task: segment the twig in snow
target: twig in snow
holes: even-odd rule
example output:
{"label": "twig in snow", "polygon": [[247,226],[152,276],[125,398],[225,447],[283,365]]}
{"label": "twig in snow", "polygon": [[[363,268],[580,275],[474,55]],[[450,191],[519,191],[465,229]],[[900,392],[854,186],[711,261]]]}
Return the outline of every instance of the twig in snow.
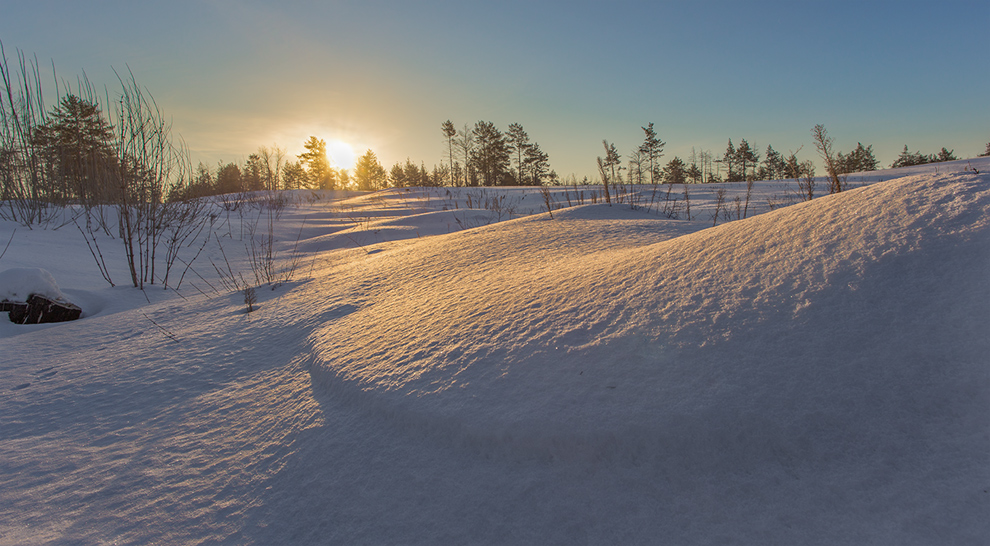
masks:
{"label": "twig in snow", "polygon": [[155,321],[149,317],[146,313],[142,313],[151,323],[158,327],[161,332],[168,338],[175,342],[179,342],[176,335],[163,327]]}
{"label": "twig in snow", "polygon": [[[83,230],[74,217],[73,222],[82,235],[104,279],[113,287],[115,286],[110,277],[107,266],[97,243],[95,235],[91,232],[89,237]],[[92,246],[90,243],[90,236],[92,236]]]}
{"label": "twig in snow", "polygon": [[4,256],[10,245],[12,241],[13,237],[16,232],[16,228],[15,228],[12,233],[10,238],[3,251],[4,252],[0,252],[0,260]]}

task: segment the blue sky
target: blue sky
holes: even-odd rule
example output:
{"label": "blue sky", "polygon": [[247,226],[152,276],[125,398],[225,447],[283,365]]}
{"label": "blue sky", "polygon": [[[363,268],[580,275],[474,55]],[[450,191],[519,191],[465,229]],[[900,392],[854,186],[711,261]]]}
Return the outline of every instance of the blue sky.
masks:
{"label": "blue sky", "polygon": [[[593,175],[603,138],[615,143],[624,157],[643,140],[641,127],[651,121],[666,144],[666,159],[688,156],[692,147],[722,153],[729,138],[787,152],[803,147],[798,157],[813,158],[810,128],[824,123],[840,151],[849,151],[859,142],[872,145],[883,166],[890,165],[905,144],[913,151],[932,153],[944,146],[967,158],[980,153],[990,139],[990,64],[990,1],[735,2],[525,2],[415,1],[247,2],[228,0],[149,2],[80,2],[41,0],[4,5],[0,37],[10,59],[15,48],[36,56],[49,71],[53,60],[60,78],[73,81],[84,69],[91,81],[114,88],[114,69],[130,69],[162,107],[198,162],[239,161],[262,145],[277,144],[295,155],[310,135],[347,144],[359,154],[371,147],[386,167],[409,158],[429,167],[447,157],[439,125],[449,118],[459,127],[484,119],[504,128],[518,121],[549,155],[552,167],[561,175]],[[330,147],[340,163],[346,163],[344,144]]]}

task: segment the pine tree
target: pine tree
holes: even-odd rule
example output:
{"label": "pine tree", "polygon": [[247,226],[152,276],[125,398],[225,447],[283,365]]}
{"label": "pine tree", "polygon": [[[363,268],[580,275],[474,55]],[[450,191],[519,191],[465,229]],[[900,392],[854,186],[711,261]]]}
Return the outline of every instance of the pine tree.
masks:
{"label": "pine tree", "polygon": [[307,168],[307,174],[311,187],[319,189],[334,189],[335,185],[335,177],[327,156],[326,145],[325,141],[312,135],[304,145],[306,152],[298,156],[300,160]]}
{"label": "pine tree", "polygon": [[686,182],[686,170],[684,162],[680,158],[675,156],[672,160],[670,160],[664,168],[663,171],[664,182],[670,184],[682,184]]}
{"label": "pine tree", "polygon": [[865,147],[859,142],[855,151],[857,158],[858,165],[857,166],[859,171],[876,171],[879,167],[879,162],[875,156],[871,144]]}
{"label": "pine tree", "polygon": [[603,140],[603,144],[606,151],[605,166],[609,168],[610,172],[610,181],[614,184],[620,182],[620,176],[619,167],[621,164],[621,156],[618,152],[614,144],[610,144]]}
{"label": "pine tree", "polygon": [[214,194],[214,177],[208,166],[201,162],[196,167],[196,172],[189,184],[179,190],[178,193],[172,194],[172,198],[180,200],[194,199],[208,196]]}
{"label": "pine tree", "polygon": [[839,153],[836,160],[840,174],[870,171],[875,171],[879,167],[879,163],[875,157],[872,150],[872,145],[865,147],[859,142],[856,149],[846,155]]}
{"label": "pine tree", "polygon": [[282,178],[285,189],[290,190],[302,189],[305,185],[306,179],[306,173],[304,168],[299,161],[285,163],[282,168]]}
{"label": "pine tree", "polygon": [[423,161],[422,160],[419,169],[419,185],[425,187],[433,186],[434,184],[433,180],[431,179],[429,171],[427,170]]}
{"label": "pine tree", "polygon": [[700,183],[703,177],[703,173],[697,164],[691,163],[693,164],[689,165],[685,173],[687,179],[694,183]]}
{"label": "pine tree", "polygon": [[236,193],[242,191],[241,180],[241,169],[234,163],[227,163],[229,164],[219,166],[216,175],[216,194],[223,194]]}
{"label": "pine tree", "polygon": [[516,183],[521,185],[525,184],[523,170],[524,164],[523,157],[530,145],[528,135],[521,125],[517,123],[511,123],[507,133],[507,141],[510,151],[515,155],[516,169]]}
{"label": "pine tree", "polygon": [[954,150],[948,150],[943,146],[940,151],[935,158],[933,162],[939,162],[954,161],[958,159],[954,154]]}
{"label": "pine tree", "polygon": [[922,165],[929,162],[929,157],[919,152],[909,152],[907,144],[899,156],[891,165],[891,168],[905,167],[910,166]]}
{"label": "pine tree", "polygon": [[986,149],[984,153],[978,155],[978,157],[990,157],[990,142],[988,142],[986,146]]}
{"label": "pine tree", "polygon": [[745,181],[750,179],[748,172],[747,166],[755,167],[759,161],[759,156],[755,149],[750,146],[746,139],[742,139],[740,144],[736,151],[736,163],[741,167],[741,180]]}
{"label": "pine tree", "polygon": [[737,164],[737,152],[730,138],[728,141],[727,147],[722,160],[725,165],[727,170],[726,181],[731,182],[740,181],[737,170],[734,168]]}
{"label": "pine tree", "polygon": [[549,168],[548,155],[542,151],[537,143],[533,143],[526,148],[523,161],[528,175],[527,180],[521,180],[520,183],[530,185],[542,185],[545,178],[549,176]]}
{"label": "pine tree", "polygon": [[829,179],[830,194],[839,193],[844,189],[843,179],[839,175],[839,170],[833,150],[833,138],[829,136],[823,124],[818,124],[812,130],[813,139],[820,156],[825,166]]}
{"label": "pine tree", "polygon": [[114,138],[111,127],[96,104],[70,94],[64,97],[52,112],[47,122],[34,133],[33,144],[38,147],[56,184],[53,190],[62,198],[75,197],[83,201],[106,201],[115,189],[107,176],[113,162],[112,142]]}
{"label": "pine tree", "polygon": [[786,166],[783,156],[769,145],[768,145],[761,169],[761,176],[757,177],[767,180],[778,180],[784,177]]}
{"label": "pine tree", "polygon": [[472,153],[472,164],[478,170],[482,180],[482,185],[491,186],[501,185],[509,165],[509,146],[504,135],[490,122],[478,121],[472,133],[474,138],[475,147]]}
{"label": "pine tree", "polygon": [[639,151],[642,155],[642,160],[649,166],[650,180],[651,184],[657,184],[660,180],[660,168],[659,161],[663,154],[664,142],[658,138],[656,131],[654,129],[654,123],[650,122],[647,127],[642,127],[645,134],[645,138],[643,144],[639,147]]}
{"label": "pine tree", "polygon": [[355,164],[354,177],[358,190],[363,191],[375,191],[384,188],[387,184],[387,173],[380,163],[372,150],[368,149],[365,154],[361,156]]}
{"label": "pine tree", "polygon": [[408,186],[405,176],[405,171],[401,163],[396,163],[391,168],[389,174],[389,182],[392,187],[400,188]]}
{"label": "pine tree", "polygon": [[246,191],[258,191],[264,189],[263,178],[263,168],[260,156],[256,153],[249,155],[242,171],[242,188]]}
{"label": "pine tree", "polygon": [[434,164],[431,176],[431,184],[437,186],[442,186],[445,182],[449,182],[451,180],[452,170],[446,165],[441,162],[439,165]]}
{"label": "pine tree", "polygon": [[413,163],[408,156],[403,167],[404,175],[404,186],[409,187],[424,186],[426,185],[422,179],[420,168]]}

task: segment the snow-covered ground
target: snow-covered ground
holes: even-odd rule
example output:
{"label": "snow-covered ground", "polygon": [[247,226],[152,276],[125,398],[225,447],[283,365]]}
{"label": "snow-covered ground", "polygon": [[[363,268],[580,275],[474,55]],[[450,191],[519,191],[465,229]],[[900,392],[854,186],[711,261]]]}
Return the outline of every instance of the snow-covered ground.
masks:
{"label": "snow-covered ground", "polygon": [[[177,289],[130,289],[120,241],[99,239],[116,287],[106,284],[75,225],[40,230],[0,221],[0,270],[42,267],[85,315],[79,322],[17,326],[0,319],[0,544],[310,544],[987,544],[990,529],[990,158],[916,168],[850,176],[851,191],[799,203],[793,181],[756,183],[745,218],[736,220],[735,197],[745,198],[745,184],[726,185],[731,221],[714,217],[715,187],[690,186],[691,221],[678,186],[678,220],[659,213],[649,187],[636,207],[600,203],[565,207],[579,190],[556,188],[552,220],[537,189],[409,189],[362,195],[296,193],[275,224],[278,265],[297,263],[289,281],[276,289],[258,285],[256,311],[246,314],[243,294],[224,289],[221,271],[251,279],[249,226],[267,222],[258,209],[214,210],[213,238],[202,236],[182,254],[186,260],[207,244]],[[32,276],[21,269],[7,276],[24,288]]]}

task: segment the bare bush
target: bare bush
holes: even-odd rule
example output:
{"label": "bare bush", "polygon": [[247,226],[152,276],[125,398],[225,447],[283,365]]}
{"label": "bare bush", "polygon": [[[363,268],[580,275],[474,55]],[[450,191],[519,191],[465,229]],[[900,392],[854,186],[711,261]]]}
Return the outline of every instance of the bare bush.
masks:
{"label": "bare bush", "polygon": [[[99,248],[98,238],[116,236],[123,244],[133,286],[143,288],[145,283],[155,283],[159,276],[157,252],[165,236],[175,239],[166,251],[164,278],[175,261],[175,247],[199,223],[200,206],[168,198],[188,183],[191,171],[185,151],[172,143],[170,126],[152,98],[139,87],[131,73],[126,79],[117,75],[122,89],[109,118],[101,108],[99,94],[85,77],[79,79],[76,90],[66,84],[64,95],[50,113],[45,110],[38,62],[29,60],[18,50],[18,65],[12,70],[0,43],[0,187],[0,216],[23,224],[60,227],[73,222],[79,227],[106,280],[112,284]],[[84,227],[76,221],[85,216]],[[104,103],[111,103],[108,93]]]}
{"label": "bare bush", "polygon": [[683,191],[684,201],[686,209],[686,219],[690,221],[692,219],[691,214],[690,203],[690,199],[688,187],[688,184],[684,183],[683,186]]}
{"label": "bare bush", "polygon": [[4,202],[0,210],[0,217],[18,222],[25,226],[44,225],[60,213],[66,203],[64,199],[57,200],[38,149],[33,144],[37,131],[44,125],[46,114],[42,90],[41,76],[37,60],[29,60],[22,51],[17,50],[17,64],[12,68],[0,41],[0,81],[3,87],[0,91],[0,201]]}
{"label": "bare bush", "polygon": [[115,134],[116,172],[111,174],[119,187],[116,198],[120,234],[124,247],[132,282],[135,287],[143,288],[144,283],[155,283],[156,251],[171,218],[186,221],[195,221],[196,217],[182,214],[171,214],[176,205],[166,202],[166,197],[178,187],[186,184],[192,169],[183,150],[173,144],[171,136],[171,126],[151,97],[145,93],[130,73],[128,80],[120,77],[121,95],[115,114]]}
{"label": "bare bush", "polygon": [[720,186],[713,192],[715,199],[715,209],[712,215],[713,223],[713,227],[717,225],[717,222],[721,212],[724,210],[726,194],[725,188]]}
{"label": "bare bush", "polygon": [[171,203],[166,210],[164,243],[165,247],[165,256],[164,263],[165,271],[162,281],[164,288],[168,288],[169,276],[181,250],[189,247],[196,242],[206,227],[210,218],[205,212],[206,202],[201,200],[194,200],[175,203]]}
{"label": "bare bush", "polygon": [[277,240],[275,236],[276,211],[269,209],[266,216],[265,232],[258,233],[258,221],[249,227],[250,246],[247,250],[251,268],[257,285],[266,284],[273,289],[292,280],[299,263],[298,245],[305,222],[301,226],[293,248],[287,257],[280,256],[276,246]]}
{"label": "bare bush", "polygon": [[554,200],[552,194],[548,185],[545,184],[540,187],[540,192],[543,199],[543,206],[549,215],[550,219],[553,219]]}
{"label": "bare bush", "polygon": [[92,223],[88,222],[85,231],[78,223],[74,221],[76,226],[82,235],[92,256],[93,257],[102,276],[112,287],[115,285],[110,275],[109,270],[98,243],[98,231],[93,229]]}
{"label": "bare bush", "polygon": [[778,208],[786,207],[794,204],[794,199],[792,194],[786,194],[786,197],[782,198],[775,194],[767,198],[768,207],[770,211],[776,210]]}
{"label": "bare bush", "polygon": [[752,177],[748,177],[746,181],[746,191],[742,217],[745,219],[748,215],[748,211],[749,205],[751,198],[752,190],[754,185],[754,181]]}
{"label": "bare bush", "polygon": [[244,298],[244,302],[247,307],[246,311],[249,313],[254,311],[254,305],[257,301],[257,296],[256,291],[253,287],[247,286],[242,291]]}
{"label": "bare bush", "polygon": [[521,198],[511,198],[507,193],[490,193],[483,188],[478,188],[475,190],[466,192],[465,196],[466,200],[466,204],[469,209],[484,209],[495,213],[497,217],[497,221],[501,221],[504,215],[511,219],[516,213],[517,208],[521,202]]}
{"label": "bare bush", "polygon": [[791,152],[785,162],[788,176],[796,180],[798,187],[798,195],[802,201],[811,201],[814,197],[815,185],[815,169],[813,163],[810,161],[799,162],[796,156],[797,152]]}

